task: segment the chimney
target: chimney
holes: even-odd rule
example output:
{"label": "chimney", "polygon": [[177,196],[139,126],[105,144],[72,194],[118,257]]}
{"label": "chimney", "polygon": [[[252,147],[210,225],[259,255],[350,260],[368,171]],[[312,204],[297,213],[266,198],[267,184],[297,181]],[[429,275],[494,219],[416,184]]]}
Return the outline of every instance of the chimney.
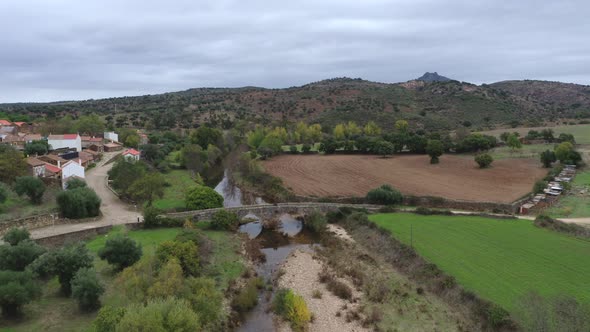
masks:
{"label": "chimney", "polygon": [[82,161],[80,157],[78,161],[78,162],[81,167],[82,165]]}
{"label": "chimney", "polygon": [[61,161],[59,160],[58,159],[57,164],[58,168],[61,168]]}

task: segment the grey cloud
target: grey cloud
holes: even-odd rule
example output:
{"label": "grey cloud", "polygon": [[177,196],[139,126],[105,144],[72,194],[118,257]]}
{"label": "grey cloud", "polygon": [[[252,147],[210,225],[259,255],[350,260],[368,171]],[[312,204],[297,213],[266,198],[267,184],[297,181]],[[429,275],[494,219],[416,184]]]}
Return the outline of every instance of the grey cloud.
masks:
{"label": "grey cloud", "polygon": [[557,80],[590,84],[590,45],[587,41],[590,25],[585,16],[590,7],[586,1],[532,1],[457,0],[451,1],[422,0],[390,1],[384,0],[274,1],[252,0],[194,1],[186,0],[154,1],[119,1],[27,0],[0,2],[0,102],[66,100],[155,93],[205,86],[243,86],[286,87],[337,76],[349,76],[387,82],[405,81],[419,76],[425,71],[436,71],[449,77],[476,83],[491,82],[508,79],[536,79]]}

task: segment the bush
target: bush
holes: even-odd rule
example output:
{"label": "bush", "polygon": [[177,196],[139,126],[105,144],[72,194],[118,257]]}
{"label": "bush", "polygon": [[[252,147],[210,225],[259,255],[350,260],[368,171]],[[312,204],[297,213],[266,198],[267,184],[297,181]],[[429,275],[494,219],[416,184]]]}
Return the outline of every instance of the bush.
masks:
{"label": "bush", "polygon": [[550,168],[552,163],[556,162],[557,160],[556,156],[554,152],[550,150],[545,150],[547,151],[542,152],[540,156],[540,159],[542,163],[545,168]]}
{"label": "bush", "polygon": [[57,197],[57,201],[60,212],[64,217],[72,219],[77,219],[98,216],[100,212],[100,207],[101,201],[95,192],[95,191],[87,187],[82,187],[73,189],[60,192]]}
{"label": "bush", "polygon": [[547,181],[539,180],[537,181],[536,181],[532,189],[534,194],[537,194],[543,192],[543,190],[547,187],[548,183]]}
{"label": "bush", "polygon": [[346,284],[334,278],[333,279],[328,281],[327,286],[328,290],[338,297],[345,300],[351,300],[352,298],[352,289]]}
{"label": "bush", "polygon": [[202,331],[199,315],[190,309],[190,305],[184,300],[171,298],[148,301],[146,305],[140,304],[130,305],[117,325],[116,331],[164,331],[187,332]]}
{"label": "bush", "polygon": [[185,198],[185,202],[187,209],[192,210],[200,210],[205,209],[218,208],[223,207],[223,197],[213,189],[205,186],[198,186],[188,191],[188,192]]}
{"label": "bush", "polygon": [[33,275],[29,272],[5,271],[0,271],[0,306],[3,316],[8,317],[14,317],[19,315],[24,304],[28,303],[37,298],[41,295],[41,289],[39,283],[33,279]]}
{"label": "bush", "polygon": [[117,235],[106,240],[105,246],[98,251],[98,255],[101,259],[106,260],[110,264],[115,265],[118,270],[122,270],[124,268],[132,265],[140,259],[142,254],[142,246],[127,236]]}
{"label": "bush", "polygon": [[477,164],[478,164],[480,168],[486,168],[490,166],[492,164],[493,160],[492,156],[486,153],[482,153],[484,154],[480,154],[476,155],[474,159]]}
{"label": "bush", "polygon": [[[0,182],[0,204],[4,203],[7,200],[8,196],[8,191]],[[2,212],[2,210],[0,207],[0,212]]]}
{"label": "bush", "polygon": [[244,288],[242,288],[232,301],[232,306],[237,312],[244,313],[250,310],[256,306],[258,302],[258,290],[263,287],[264,283],[261,278],[253,278],[248,280],[248,281]]}
{"label": "bush", "polygon": [[100,308],[100,302],[99,298],[104,292],[104,288],[99,281],[94,270],[89,268],[81,268],[76,273],[71,281],[72,293],[72,297],[76,299],[81,310],[86,311],[91,311]]}
{"label": "bush", "polygon": [[391,205],[400,203],[403,201],[403,197],[401,193],[395,189],[388,185],[383,185],[380,187],[372,190],[367,193],[366,197],[366,201],[371,204]]}
{"label": "bush", "polygon": [[307,144],[303,144],[302,147],[302,152],[305,153],[309,153],[311,150],[311,145]]}
{"label": "bush", "polygon": [[292,154],[296,154],[298,153],[298,149],[296,145],[291,145],[289,149],[290,149],[290,153]]}
{"label": "bush", "polygon": [[211,228],[218,230],[226,230],[228,231],[237,229],[239,225],[239,221],[238,217],[235,213],[225,210],[221,210],[216,212],[213,216],[211,220]]}
{"label": "bush", "polygon": [[185,280],[186,290],[182,297],[188,301],[195,312],[198,313],[204,326],[211,326],[210,330],[214,330],[213,325],[218,322],[222,316],[223,310],[223,302],[224,298],[222,293],[217,289],[215,280],[207,278],[189,278]]}
{"label": "bush", "polygon": [[7,244],[0,246],[0,270],[5,270],[22,271],[40,256],[45,253],[45,249],[34,242],[30,240],[24,240],[15,245],[9,245]]}
{"label": "bush", "polygon": [[14,188],[16,193],[20,196],[26,194],[33,204],[39,204],[42,202],[42,198],[46,188],[42,180],[38,178],[30,176],[25,176],[21,177],[17,177]]}
{"label": "bush", "polygon": [[67,190],[72,190],[78,188],[82,188],[87,187],[87,185],[85,181],[81,179],[73,177],[67,181],[66,186]]}
{"label": "bush", "polygon": [[162,212],[163,211],[153,206],[149,206],[145,208],[144,207],[143,213],[144,223],[144,227],[149,228],[153,228],[161,226],[161,221],[158,217]]}
{"label": "bush", "polygon": [[79,269],[92,267],[93,263],[93,258],[86,247],[82,242],[77,244],[70,244],[40,257],[39,258],[40,264],[37,261],[33,262],[34,271],[43,271],[48,275],[57,275],[62,291],[65,295],[71,295],[71,280]]}
{"label": "bush", "polygon": [[30,235],[29,231],[25,228],[20,228],[14,227],[9,230],[3,237],[3,241],[9,244],[14,246],[21,242],[21,241],[30,239]]}
{"label": "bush", "polygon": [[105,306],[100,309],[96,318],[93,322],[94,327],[96,332],[110,332],[114,331],[119,323],[126,312],[126,308],[120,308],[109,306]]}
{"label": "bush", "polygon": [[302,296],[295,294],[291,289],[282,289],[277,292],[272,305],[273,310],[276,314],[281,316],[289,322],[294,331],[305,331],[311,319],[311,314]]}
{"label": "bush", "polygon": [[156,256],[161,266],[167,262],[172,258],[176,258],[179,262],[185,275],[190,275],[194,276],[198,275],[199,269],[199,262],[198,249],[196,244],[192,242],[165,241],[159,245],[156,251]]}
{"label": "bush", "polygon": [[313,211],[312,213],[305,217],[305,220],[304,225],[313,232],[318,233],[322,233],[326,230],[327,224],[327,220],[325,216],[321,213],[318,211]]}
{"label": "bush", "polygon": [[433,164],[437,164],[439,161],[439,157],[443,154],[444,150],[444,147],[441,141],[437,140],[428,140],[428,142],[426,148],[426,152],[431,158],[430,163]]}
{"label": "bush", "polygon": [[54,275],[54,267],[56,264],[56,257],[55,252],[46,252],[40,256],[27,266],[27,270],[28,270],[35,274],[36,277],[43,279],[47,279]]}

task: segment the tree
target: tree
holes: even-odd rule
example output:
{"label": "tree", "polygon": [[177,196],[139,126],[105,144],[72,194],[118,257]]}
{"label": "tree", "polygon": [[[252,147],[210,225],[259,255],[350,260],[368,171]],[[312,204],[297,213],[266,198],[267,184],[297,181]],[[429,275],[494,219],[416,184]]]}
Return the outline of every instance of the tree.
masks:
{"label": "tree", "polygon": [[133,183],[128,192],[132,199],[138,202],[147,202],[147,205],[150,206],[155,198],[159,198],[163,197],[164,193],[164,188],[166,183],[164,179],[160,173],[151,173],[139,179]]}
{"label": "tree", "polygon": [[482,153],[475,156],[474,161],[478,164],[480,168],[486,168],[490,166],[492,164],[493,160],[492,156],[490,154],[486,153]]}
{"label": "tree", "polygon": [[508,132],[502,132],[500,135],[500,137],[501,141],[502,141],[506,143],[507,142],[509,137],[511,134]]}
{"label": "tree", "polygon": [[4,144],[0,144],[0,182],[11,183],[18,177],[27,173],[27,164],[22,153],[18,151],[10,145]]}
{"label": "tree", "polygon": [[207,149],[210,144],[217,146],[221,148],[223,147],[223,136],[221,131],[217,129],[205,126],[201,126],[190,134],[190,139],[191,143],[200,145],[203,150]]}
{"label": "tree", "polygon": [[550,168],[552,164],[553,163],[557,161],[557,160],[556,156],[554,152],[550,150],[546,150],[540,154],[540,159],[542,163],[545,168]]}
{"label": "tree", "polygon": [[319,150],[320,151],[325,153],[326,154],[333,154],[339,147],[339,143],[329,136],[328,138],[324,139],[320,145]]}
{"label": "tree", "polygon": [[268,134],[263,140],[260,144],[257,151],[270,151],[272,156],[279,153],[282,152],[282,147],[284,142],[277,136],[276,135]]}
{"label": "tree", "polygon": [[554,138],[554,134],[552,129],[543,129],[540,133],[544,140],[548,142],[553,142]]}
{"label": "tree", "polygon": [[370,121],[365,125],[364,130],[364,134],[368,136],[377,136],[381,135],[381,129],[374,121]]}
{"label": "tree", "polygon": [[[4,203],[7,200],[8,196],[8,191],[1,183],[0,186],[0,204]],[[0,212],[1,214],[2,210],[0,207]]]}
{"label": "tree", "polygon": [[380,187],[372,190],[367,193],[366,197],[366,201],[371,204],[376,204],[389,205],[398,204],[403,201],[403,197],[400,192],[389,185],[383,185]]}
{"label": "tree", "polygon": [[569,142],[563,142],[558,145],[555,149],[555,155],[558,160],[562,163],[563,163],[568,159],[569,159],[571,153],[574,149],[573,144]]}
{"label": "tree", "polygon": [[346,136],[346,126],[343,124],[340,124],[336,125],[333,131],[333,135],[336,140],[341,140],[345,138]]}
{"label": "tree", "polygon": [[5,233],[3,237],[3,241],[13,246],[16,245],[22,241],[30,239],[30,235],[29,231],[25,228],[12,227],[9,231]]}
{"label": "tree", "polygon": [[15,187],[14,188],[16,193],[20,196],[26,194],[33,204],[41,204],[42,200],[46,187],[42,180],[38,178],[29,176],[16,177]]}
{"label": "tree", "polygon": [[256,150],[264,139],[266,135],[264,128],[261,126],[257,126],[255,130],[254,131],[250,131],[247,135],[247,141],[248,145],[252,150]]}
{"label": "tree", "polygon": [[92,322],[96,332],[110,332],[115,331],[117,326],[127,310],[124,308],[118,307],[114,307],[107,305],[102,307],[98,313],[97,318]]}
{"label": "tree", "polygon": [[362,133],[362,129],[353,121],[349,121],[346,125],[345,131],[346,137],[351,138],[356,136]]}
{"label": "tree", "polygon": [[127,191],[132,185],[135,181],[143,177],[147,172],[147,168],[144,162],[137,162],[133,163],[126,160],[127,159],[122,158],[116,162],[108,173],[109,179],[112,180],[112,185],[120,194],[127,195]]}
{"label": "tree", "polygon": [[507,145],[512,151],[523,148],[522,147],[522,143],[521,142],[516,135],[512,134],[511,133],[508,137],[507,141]]}
{"label": "tree", "polygon": [[[217,146],[210,144],[207,148],[207,162],[209,166],[213,166],[220,162],[221,160],[222,154],[223,156],[222,152]],[[282,146],[281,144],[281,148],[282,150]]]}
{"label": "tree", "polygon": [[124,142],[125,146],[133,148],[138,148],[140,141],[140,139],[139,135],[135,134],[131,135],[130,135],[126,138]]}
{"label": "tree", "polygon": [[144,304],[134,304],[128,307],[125,313],[118,324],[116,330],[118,332],[128,331],[132,332],[147,331],[166,331],[185,332],[202,331],[198,314],[190,309],[190,304],[184,300],[172,298],[162,299],[151,300]]}
{"label": "tree", "polygon": [[95,191],[87,187],[73,189],[64,191],[59,193],[56,199],[61,215],[66,218],[77,219],[98,216],[100,212],[100,208],[101,200],[95,192]]}
{"label": "tree", "polygon": [[49,147],[47,141],[42,140],[44,141],[33,141],[29,143],[26,143],[25,146],[24,150],[25,154],[30,156],[33,155],[43,155],[47,153],[49,149]]}
{"label": "tree", "polygon": [[80,116],[77,122],[75,127],[77,131],[81,133],[94,134],[100,134],[104,132],[105,127],[104,122],[100,119],[98,115],[94,114],[84,116]]}
{"label": "tree", "polygon": [[536,181],[533,187],[533,193],[535,194],[542,193],[545,188],[547,187],[548,183],[548,182],[543,180],[539,180],[537,181]]}
{"label": "tree", "polygon": [[398,132],[400,132],[404,133],[408,131],[409,126],[407,121],[405,120],[397,120],[395,123],[395,127]]}
{"label": "tree", "polygon": [[183,271],[186,276],[190,275],[195,276],[199,274],[199,255],[197,245],[191,241],[182,242],[174,241],[165,241],[159,245],[156,251],[156,256],[161,266],[167,263],[172,258],[177,259],[181,266]]}
{"label": "tree", "polygon": [[149,298],[163,298],[172,297],[180,294],[184,285],[183,284],[184,280],[183,271],[178,259],[174,257],[168,257],[167,260],[159,270],[157,275],[146,292]]}
{"label": "tree", "polygon": [[239,221],[238,217],[235,213],[225,210],[220,210],[214,214],[211,220],[211,228],[219,230],[236,230],[239,225]]}
{"label": "tree", "polygon": [[387,141],[383,140],[379,140],[373,145],[373,149],[376,154],[383,156],[387,156],[392,154],[395,152],[395,148],[393,144]]}
{"label": "tree", "polygon": [[322,128],[320,124],[313,124],[309,126],[308,129],[309,140],[313,143],[320,141],[320,140],[322,136]]}
{"label": "tree", "polygon": [[22,271],[40,256],[45,253],[45,249],[31,240],[27,239],[20,241],[14,245],[5,244],[0,246],[0,270],[5,270]]}
{"label": "tree", "polygon": [[558,141],[561,142],[569,142],[573,144],[575,144],[575,139],[573,135],[574,134],[562,133],[558,136]]}
{"label": "tree", "polygon": [[318,233],[322,233],[326,230],[327,226],[327,220],[324,214],[323,214],[316,210],[311,213],[305,217],[304,221],[304,225],[313,232]]}
{"label": "tree", "polygon": [[195,144],[187,144],[182,148],[181,153],[181,165],[182,165],[194,173],[198,173],[202,171],[204,162],[203,157],[203,149],[199,145]]}
{"label": "tree", "polygon": [[54,258],[47,262],[53,262],[54,266],[51,269],[52,274],[57,275],[62,291],[65,295],[69,295],[71,292],[71,283],[72,279],[78,270],[82,268],[89,268],[93,266],[93,258],[86,247],[82,242],[77,244],[71,244],[63,247],[53,252]]}
{"label": "tree", "polygon": [[90,268],[80,268],[76,273],[71,281],[72,293],[72,297],[76,299],[81,310],[86,311],[92,311],[98,309],[100,306],[100,297],[104,292],[104,288],[99,281],[94,270]]}
{"label": "tree", "polygon": [[444,148],[442,142],[438,140],[429,140],[427,144],[426,149],[427,154],[431,157],[430,163],[433,164],[437,164],[439,161],[439,157],[443,154],[444,150]]}
{"label": "tree", "polygon": [[188,191],[185,198],[185,204],[188,210],[199,210],[206,209],[223,207],[223,203],[224,199],[221,195],[211,188],[204,186],[196,186]]}
{"label": "tree", "polygon": [[17,316],[20,314],[22,306],[41,296],[41,290],[40,285],[33,277],[32,273],[27,271],[22,272],[12,271],[0,271],[0,306],[3,316],[10,318]]}
{"label": "tree", "polygon": [[140,244],[127,236],[118,235],[107,239],[105,246],[98,251],[98,257],[115,266],[117,270],[121,270],[124,268],[132,265],[140,259],[142,254],[142,249]]}

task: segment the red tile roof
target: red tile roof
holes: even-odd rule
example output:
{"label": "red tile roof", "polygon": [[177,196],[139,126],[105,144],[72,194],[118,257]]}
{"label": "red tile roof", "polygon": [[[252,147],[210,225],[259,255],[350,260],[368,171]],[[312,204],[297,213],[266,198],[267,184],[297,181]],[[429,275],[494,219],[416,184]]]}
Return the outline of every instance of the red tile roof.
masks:
{"label": "red tile roof", "polygon": [[26,124],[26,122],[14,122],[14,124],[20,127],[21,126],[24,124]]}
{"label": "red tile roof", "polygon": [[57,173],[56,174],[61,172],[61,169],[58,167],[46,162],[45,165],[46,170],[48,170],[53,173]]}
{"label": "red tile roof", "polygon": [[0,125],[6,126],[10,126],[11,124],[11,122],[7,120],[1,119],[0,120]]}
{"label": "red tile roof", "polygon": [[140,155],[140,152],[134,149],[129,149],[125,151],[121,154],[124,155],[130,154],[135,156]]}
{"label": "red tile roof", "polygon": [[78,134],[64,134],[63,137],[65,139],[76,139],[78,136]]}

